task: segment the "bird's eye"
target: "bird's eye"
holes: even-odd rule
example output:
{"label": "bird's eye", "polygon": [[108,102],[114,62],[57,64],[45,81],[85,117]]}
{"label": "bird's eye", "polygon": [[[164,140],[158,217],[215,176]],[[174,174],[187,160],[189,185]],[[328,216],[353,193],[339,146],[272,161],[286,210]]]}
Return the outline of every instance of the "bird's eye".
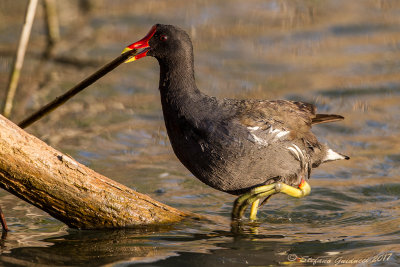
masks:
{"label": "bird's eye", "polygon": [[165,35],[161,35],[160,38],[161,41],[165,41],[169,38]]}

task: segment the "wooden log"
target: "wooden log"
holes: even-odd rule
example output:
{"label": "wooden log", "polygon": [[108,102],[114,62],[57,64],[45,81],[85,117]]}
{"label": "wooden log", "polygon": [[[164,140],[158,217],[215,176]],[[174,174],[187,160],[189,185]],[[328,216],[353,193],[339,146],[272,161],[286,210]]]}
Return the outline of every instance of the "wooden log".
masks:
{"label": "wooden log", "polygon": [[179,221],[194,214],[183,212],[156,201],[127,187],[101,175],[79,163],[69,156],[62,153],[47,145],[37,138],[27,133],[4,117],[0,115],[0,187],[43,210],[72,228],[92,229],[134,227],[165,224]]}

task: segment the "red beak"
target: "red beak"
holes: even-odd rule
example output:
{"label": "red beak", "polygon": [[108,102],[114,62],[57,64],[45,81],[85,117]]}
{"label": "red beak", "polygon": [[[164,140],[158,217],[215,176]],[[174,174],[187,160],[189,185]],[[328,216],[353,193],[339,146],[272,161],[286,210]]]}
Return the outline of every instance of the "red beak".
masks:
{"label": "red beak", "polygon": [[128,46],[124,49],[122,53],[124,53],[128,51],[133,49],[137,49],[139,51],[134,56],[125,61],[125,63],[131,62],[135,60],[139,59],[146,56],[150,48],[149,43],[150,40],[155,33],[156,31],[156,25],[154,25],[150,30],[146,36],[140,40]]}

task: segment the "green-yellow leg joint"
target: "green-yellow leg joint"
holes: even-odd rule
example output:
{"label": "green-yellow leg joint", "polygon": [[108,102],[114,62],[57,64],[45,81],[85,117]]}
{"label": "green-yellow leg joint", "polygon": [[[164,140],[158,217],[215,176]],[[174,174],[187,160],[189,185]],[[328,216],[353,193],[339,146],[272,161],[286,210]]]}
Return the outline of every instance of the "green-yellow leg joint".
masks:
{"label": "green-yellow leg joint", "polygon": [[306,196],[310,194],[311,188],[309,184],[306,181],[302,180],[301,185],[300,183],[299,188],[297,188],[287,185],[283,183],[278,182],[276,185],[276,190],[277,192],[281,192],[293,197],[300,198]]}
{"label": "green-yellow leg joint", "polygon": [[[243,216],[246,209],[249,205],[254,203],[257,199],[263,198],[276,193],[275,189],[270,189],[266,191],[256,190],[255,191],[260,193],[258,193],[250,195],[246,194],[245,198],[242,199],[242,196],[238,198],[241,201],[235,201],[234,207],[232,213],[232,219],[239,219]],[[265,187],[264,189],[268,189],[272,187]],[[276,185],[273,184],[272,188]]]}
{"label": "green-yellow leg joint", "polygon": [[[269,191],[275,188],[275,184],[269,184],[271,185],[267,185],[254,188],[248,192],[240,196],[235,200],[232,212],[232,219],[239,219],[242,217],[240,216],[239,215],[241,206],[242,206],[244,202],[245,202],[250,198],[255,195],[260,194],[258,193]],[[247,207],[248,203],[245,207]]]}

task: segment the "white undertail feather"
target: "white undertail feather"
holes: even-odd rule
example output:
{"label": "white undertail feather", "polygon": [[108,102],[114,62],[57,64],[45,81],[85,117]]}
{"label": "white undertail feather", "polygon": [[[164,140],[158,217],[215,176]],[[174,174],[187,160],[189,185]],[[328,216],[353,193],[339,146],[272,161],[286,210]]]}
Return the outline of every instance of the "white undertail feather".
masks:
{"label": "white undertail feather", "polygon": [[338,160],[348,159],[348,157],[343,155],[336,152],[331,149],[328,149],[327,153],[324,159],[323,158],[323,162],[333,161]]}

